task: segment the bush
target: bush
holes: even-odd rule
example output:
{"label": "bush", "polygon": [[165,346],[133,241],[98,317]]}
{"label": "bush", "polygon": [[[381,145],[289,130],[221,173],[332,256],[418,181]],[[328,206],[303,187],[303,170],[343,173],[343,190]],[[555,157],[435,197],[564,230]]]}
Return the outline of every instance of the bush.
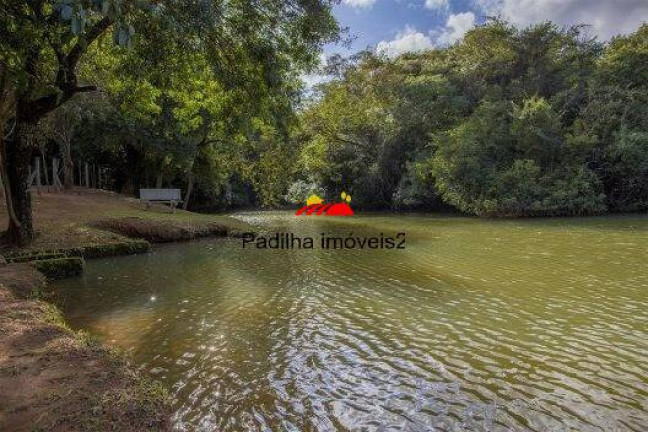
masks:
{"label": "bush", "polygon": [[303,180],[297,180],[291,184],[284,198],[288,203],[300,205],[305,203],[308,197],[312,195],[317,195],[324,198],[324,194],[321,187],[317,183]]}
{"label": "bush", "polygon": [[83,258],[77,257],[72,257],[70,258],[63,258],[42,260],[33,262],[34,267],[49,279],[52,280],[58,280],[82,274],[85,267],[85,262]]}

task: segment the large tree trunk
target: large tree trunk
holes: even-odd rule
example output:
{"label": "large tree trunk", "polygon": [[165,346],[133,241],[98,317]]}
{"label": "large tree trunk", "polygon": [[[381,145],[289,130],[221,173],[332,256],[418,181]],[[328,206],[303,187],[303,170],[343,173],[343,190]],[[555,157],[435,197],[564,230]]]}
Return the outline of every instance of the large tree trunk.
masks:
{"label": "large tree trunk", "polygon": [[17,224],[19,224],[18,220],[15,213],[13,209],[13,202],[10,197],[11,197],[10,183],[7,175],[5,163],[6,159],[5,142],[3,138],[4,136],[4,124],[0,122],[0,181],[2,182],[3,194],[3,198],[5,201],[9,221],[13,220]]}
{"label": "large tree trunk", "polygon": [[[6,165],[6,153],[5,142],[6,132],[5,127],[14,114],[15,102],[14,94],[8,83],[8,79],[6,68],[0,63],[0,178],[3,190],[3,196],[6,203],[6,208],[8,215],[8,220],[20,225],[13,209],[13,203],[11,199],[10,181],[7,175]],[[13,128],[9,133],[13,134]]]}
{"label": "large tree trunk", "polygon": [[32,131],[35,126],[19,121],[15,129],[12,139],[5,142],[6,167],[6,174],[9,185],[10,194],[7,198],[11,200],[13,210],[17,220],[10,219],[6,234],[6,238],[10,243],[21,246],[28,245],[34,238],[31,198],[29,192],[28,178],[30,161],[32,153]]}
{"label": "large tree trunk", "polygon": [[156,181],[156,187],[157,189],[161,189],[163,184],[163,172],[159,172]]}
{"label": "large tree trunk", "polygon": [[44,172],[46,186],[50,187],[50,181],[49,177],[47,161],[46,160],[45,153],[42,149],[41,151],[41,155],[43,174]]}
{"label": "large tree trunk", "polygon": [[195,175],[192,171],[189,174],[189,181],[188,188],[183,204],[183,210],[187,210],[189,205],[189,201],[194,188],[195,180]]}
{"label": "large tree trunk", "polygon": [[64,179],[63,181],[65,189],[73,189],[74,185],[74,165],[71,154],[71,147],[70,143],[65,143],[63,147],[63,175]]}

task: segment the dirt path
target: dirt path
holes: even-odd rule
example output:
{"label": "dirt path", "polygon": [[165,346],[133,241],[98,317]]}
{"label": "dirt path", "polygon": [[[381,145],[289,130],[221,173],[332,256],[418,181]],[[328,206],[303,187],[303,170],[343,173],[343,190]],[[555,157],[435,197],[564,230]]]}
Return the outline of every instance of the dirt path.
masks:
{"label": "dirt path", "polygon": [[128,431],[162,431],[170,429],[171,412],[165,391],[155,383],[144,379],[118,354],[103,346],[87,335],[75,333],[66,328],[54,306],[31,298],[45,287],[44,281],[31,267],[24,265],[0,266],[0,431],[101,431],[105,430]]}

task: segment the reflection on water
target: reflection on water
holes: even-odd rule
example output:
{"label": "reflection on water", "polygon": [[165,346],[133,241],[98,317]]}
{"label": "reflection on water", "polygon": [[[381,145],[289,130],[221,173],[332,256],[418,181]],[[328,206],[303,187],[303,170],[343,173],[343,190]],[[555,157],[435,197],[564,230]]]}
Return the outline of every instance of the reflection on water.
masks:
{"label": "reflection on water", "polygon": [[317,236],[322,232],[361,235],[407,231],[407,250],[241,250],[241,240],[220,240],[162,247],[150,255],[90,261],[85,277],[59,283],[61,300],[71,325],[96,332],[115,345],[130,351],[140,365],[171,388],[177,410],[176,423],[180,430],[230,431],[251,430],[321,431],[348,430],[458,431],[463,430],[601,431],[648,430],[648,217],[498,221],[426,216],[373,216],[345,219],[299,218],[279,213],[246,213],[239,216],[265,229]]}

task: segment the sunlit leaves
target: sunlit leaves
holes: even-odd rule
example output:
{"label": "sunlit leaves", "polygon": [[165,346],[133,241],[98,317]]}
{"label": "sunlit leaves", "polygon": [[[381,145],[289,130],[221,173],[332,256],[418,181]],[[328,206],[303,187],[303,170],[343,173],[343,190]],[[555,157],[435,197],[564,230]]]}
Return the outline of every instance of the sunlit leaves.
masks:
{"label": "sunlit leaves", "polygon": [[114,43],[124,46],[129,46],[135,33],[135,29],[132,25],[127,23],[123,0],[60,0],[54,2],[53,7],[55,11],[58,11],[61,21],[69,25],[69,30],[73,35],[78,36],[80,41],[85,40],[85,34],[90,26],[98,19],[105,16],[115,23],[113,34],[113,39]]}
{"label": "sunlit leaves", "polygon": [[[462,211],[479,215],[513,216],[591,214],[610,208],[639,209],[647,205],[646,173],[643,162],[644,131],[648,124],[646,63],[646,25],[631,35],[614,39],[607,47],[586,35],[582,26],[564,29],[550,22],[519,29],[499,20],[489,19],[486,24],[469,31],[463,40],[452,46],[390,60],[363,55],[337,69],[334,80],[321,86],[318,98],[303,114],[305,142],[302,149],[302,181],[314,179],[328,189],[350,188],[361,204],[396,205],[403,203],[433,204],[438,191],[445,202]],[[424,198],[423,187],[429,188],[430,195]]]}
{"label": "sunlit leaves", "polygon": [[599,70],[596,76],[600,82],[607,85],[613,84],[622,85],[626,88],[644,87],[648,87],[648,24],[644,24],[633,34],[626,36],[621,36],[613,39],[610,45],[599,62]]}

